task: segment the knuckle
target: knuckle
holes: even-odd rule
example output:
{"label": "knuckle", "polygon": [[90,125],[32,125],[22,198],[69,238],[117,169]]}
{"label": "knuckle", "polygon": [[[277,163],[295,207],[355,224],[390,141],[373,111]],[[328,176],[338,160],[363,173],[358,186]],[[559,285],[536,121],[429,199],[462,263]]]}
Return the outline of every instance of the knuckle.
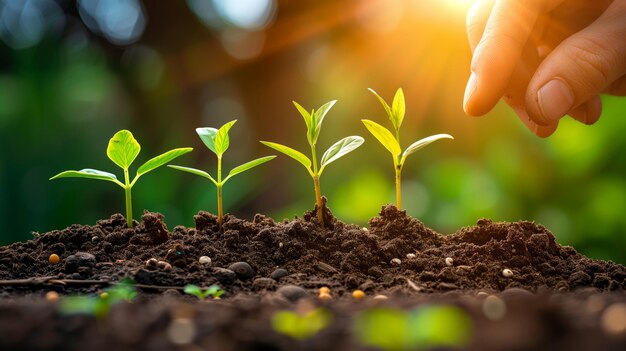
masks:
{"label": "knuckle", "polygon": [[597,80],[596,84],[600,85],[609,83],[613,69],[617,63],[617,55],[615,49],[599,40],[594,38],[582,37],[572,43],[570,48],[573,62],[582,70],[592,74]]}

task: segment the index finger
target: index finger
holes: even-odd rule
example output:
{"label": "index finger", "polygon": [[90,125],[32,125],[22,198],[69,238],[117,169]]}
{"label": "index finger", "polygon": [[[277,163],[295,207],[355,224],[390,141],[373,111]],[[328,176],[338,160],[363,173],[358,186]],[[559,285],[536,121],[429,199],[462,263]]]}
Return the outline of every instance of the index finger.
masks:
{"label": "index finger", "polygon": [[513,72],[522,54],[523,49],[526,44],[544,6],[559,0],[497,0],[493,7],[482,36],[474,52],[471,65],[471,74],[466,91],[464,105],[466,113],[477,116],[482,115],[491,110],[503,95],[510,81]]}

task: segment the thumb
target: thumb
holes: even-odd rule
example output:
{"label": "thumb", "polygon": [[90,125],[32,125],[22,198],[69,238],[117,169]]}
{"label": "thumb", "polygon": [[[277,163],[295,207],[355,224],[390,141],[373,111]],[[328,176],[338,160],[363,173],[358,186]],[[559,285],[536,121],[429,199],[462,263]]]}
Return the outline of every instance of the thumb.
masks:
{"label": "thumb", "polygon": [[565,40],[541,63],[530,82],[525,97],[526,109],[531,119],[541,125],[553,124],[566,114],[597,95],[626,73],[626,23],[624,19],[626,15],[626,0],[617,0],[597,20],[588,27]]}

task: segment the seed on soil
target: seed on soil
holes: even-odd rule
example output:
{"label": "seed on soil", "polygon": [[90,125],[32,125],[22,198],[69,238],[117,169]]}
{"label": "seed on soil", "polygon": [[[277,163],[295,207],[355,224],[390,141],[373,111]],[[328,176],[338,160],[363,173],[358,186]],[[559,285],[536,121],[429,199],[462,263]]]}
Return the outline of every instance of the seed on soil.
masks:
{"label": "seed on soil", "polygon": [[278,244],[279,248],[281,248],[283,247],[283,243],[281,242],[279,242],[279,246]]}
{"label": "seed on soil", "polygon": [[91,242],[94,242],[98,240],[100,238],[97,236],[93,236],[91,240],[93,241]]}
{"label": "seed on soil", "polygon": [[369,232],[369,229],[365,227],[363,227],[362,230],[366,232]]}
{"label": "seed on soil", "polygon": [[509,278],[513,276],[513,274],[512,270],[508,269],[503,269],[502,274],[504,277]]}
{"label": "seed on soil", "polygon": [[102,292],[99,296],[100,299],[104,299],[103,300],[108,298],[109,296],[110,295],[106,292]]}
{"label": "seed on soil", "polygon": [[406,255],[407,260],[408,259],[412,259],[416,258],[416,254],[412,253],[410,253]]}
{"label": "seed on soil", "polygon": [[151,258],[147,260],[145,264],[149,267],[156,267],[158,262],[158,260],[154,258]]}
{"label": "seed on soil", "polygon": [[52,264],[56,264],[60,262],[60,257],[56,254],[51,254],[49,257],[49,263]]}
{"label": "seed on soil", "polygon": [[284,297],[291,302],[295,302],[299,300],[308,296],[308,294],[306,290],[298,286],[292,285],[286,285],[279,288],[276,292]]}
{"label": "seed on soil", "polygon": [[205,265],[210,265],[211,263],[212,262],[210,257],[206,256],[201,256],[199,259],[199,263]]}
{"label": "seed on soil", "polygon": [[504,301],[498,297],[493,295],[490,295],[483,301],[482,308],[483,313],[488,319],[493,320],[499,320],[503,318],[506,314],[507,310],[506,305]]}
{"label": "seed on soil", "polygon": [[235,262],[228,267],[228,269],[234,271],[239,278],[245,280],[254,277],[254,271],[250,265],[248,263],[244,262]]}
{"label": "seed on soil", "polygon": [[321,300],[328,300],[332,299],[332,296],[329,294],[324,293],[320,293],[318,297]]}
{"label": "seed on soil", "polygon": [[156,266],[164,271],[171,271],[172,269],[172,268],[171,264],[165,261],[158,261]]}
{"label": "seed on soil", "polygon": [[391,264],[399,265],[401,264],[401,260],[398,258],[394,258],[391,260]]}
{"label": "seed on soil", "polygon": [[354,290],[352,293],[352,297],[357,300],[360,300],[365,297],[365,293],[361,290]]}
{"label": "seed on soil", "polygon": [[58,301],[59,299],[59,295],[57,292],[53,291],[48,291],[45,296],[46,300],[49,302],[54,303]]}
{"label": "seed on soil", "polygon": [[601,323],[604,330],[607,334],[612,335],[618,335],[626,333],[626,303],[615,303],[606,308],[601,318]]}
{"label": "seed on soil", "polygon": [[375,298],[372,299],[379,300],[384,300],[388,299],[388,297],[384,295],[380,294],[373,297]]}
{"label": "seed on soil", "polygon": [[445,264],[448,266],[453,266],[454,262],[453,258],[452,257],[449,257],[445,258]]}
{"label": "seed on soil", "polygon": [[282,268],[278,268],[271,273],[270,277],[273,279],[277,281],[280,279],[289,275],[288,271]]}
{"label": "seed on soil", "polygon": [[326,286],[319,288],[319,292],[320,296],[322,294],[330,294],[330,288],[326,287]]}

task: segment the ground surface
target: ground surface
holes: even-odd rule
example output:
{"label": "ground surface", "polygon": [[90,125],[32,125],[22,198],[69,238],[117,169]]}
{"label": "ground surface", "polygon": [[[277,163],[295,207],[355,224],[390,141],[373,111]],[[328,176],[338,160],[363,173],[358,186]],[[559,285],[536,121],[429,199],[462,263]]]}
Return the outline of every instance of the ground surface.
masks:
{"label": "ground surface", "polygon": [[[310,212],[301,219],[279,222],[260,215],[248,222],[228,215],[221,230],[214,215],[202,212],[195,217],[196,228],[175,227],[170,231],[159,214],[145,213],[133,229],[128,229],[122,215],[115,215],[92,226],[75,225],[66,229],[38,235],[32,241],[0,247],[0,349],[18,350],[20,345],[30,344],[26,349],[99,349],[83,344],[101,342],[106,349],[159,349],[155,345],[171,345],[165,332],[173,319],[171,311],[183,301],[193,311],[197,335],[192,344],[183,344],[181,349],[212,349],[207,345],[220,345],[220,350],[359,349],[350,336],[350,317],[372,303],[404,307],[442,301],[463,307],[473,318],[475,334],[470,348],[479,349],[559,349],[582,349],[591,341],[599,349],[626,349],[626,315],[620,320],[625,297],[626,267],[615,263],[590,259],[556,243],[553,235],[542,226],[528,222],[500,223],[484,220],[448,236],[442,236],[392,206],[388,206],[364,228],[343,223],[326,214],[327,229],[321,229]],[[63,295],[94,293],[125,276],[130,276],[142,287],[139,302],[117,306],[105,321],[83,316],[60,316],[53,305],[40,298],[51,289]],[[298,342],[272,332],[268,320],[274,310],[291,306],[291,301],[303,296],[315,302],[317,290],[323,286],[330,287],[333,300],[321,302],[335,314],[335,323],[307,342]],[[180,293],[182,286],[190,283],[207,286],[217,282],[226,292],[222,302],[198,303]],[[484,311],[485,295],[495,294],[507,307],[507,315],[494,318]],[[349,294],[355,289],[363,290],[367,297],[355,303]],[[49,264],[48,259],[53,252],[61,258],[58,264]],[[210,256],[211,264],[199,264],[200,256]],[[151,258],[169,263],[156,265],[147,263]],[[386,295],[388,300],[373,300],[375,295]],[[305,290],[283,289],[292,284]],[[606,317],[612,305],[617,311]]]}

